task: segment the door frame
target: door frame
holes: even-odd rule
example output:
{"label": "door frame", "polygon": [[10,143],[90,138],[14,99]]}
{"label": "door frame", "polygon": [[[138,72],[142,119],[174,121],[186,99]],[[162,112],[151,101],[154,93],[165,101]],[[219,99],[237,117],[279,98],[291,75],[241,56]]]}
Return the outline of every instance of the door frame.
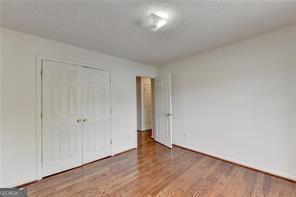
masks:
{"label": "door frame", "polygon": [[[110,80],[112,79],[112,73],[110,69],[108,67],[104,66],[97,66],[83,63],[70,61],[56,58],[38,55],[36,57],[36,112],[36,118],[37,122],[36,127],[36,180],[40,180],[43,178],[42,171],[42,157],[43,159],[42,151],[43,153],[42,146],[42,65],[43,61],[47,61],[46,60],[60,63],[69,64],[75,66],[85,67],[87,68],[101,70],[109,72]],[[112,82],[110,85],[110,111],[112,108],[112,96]],[[110,131],[111,141],[112,139],[112,115],[110,112]],[[113,152],[113,146],[111,143],[111,156]]]}
{"label": "door frame", "polygon": [[[136,134],[135,137],[135,143],[136,141],[135,147],[137,150],[138,146],[138,140],[137,136],[138,132],[137,128],[138,124],[137,120],[138,118],[138,112],[137,107],[138,109],[137,102],[137,96],[138,98],[137,91],[137,77],[144,78],[149,78],[151,79],[152,97],[152,126],[151,131],[152,129],[151,138],[155,139],[154,138],[155,124],[155,91],[155,80],[157,76],[158,75],[136,75],[135,78],[136,85],[135,86],[135,96],[136,100],[135,105],[136,106],[135,109],[136,118],[135,129]],[[141,122],[142,124],[142,120],[141,118]],[[132,147],[131,149],[133,149]]]}

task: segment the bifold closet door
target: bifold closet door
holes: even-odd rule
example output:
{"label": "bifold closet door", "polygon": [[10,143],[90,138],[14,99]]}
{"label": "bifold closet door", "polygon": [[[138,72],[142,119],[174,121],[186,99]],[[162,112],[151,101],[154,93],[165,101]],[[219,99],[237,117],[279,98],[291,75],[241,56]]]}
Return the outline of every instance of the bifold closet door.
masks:
{"label": "bifold closet door", "polygon": [[49,61],[43,61],[42,68],[43,75],[42,76],[42,154],[43,162],[42,169],[42,175],[46,176],[69,169],[82,165],[82,124],[77,121],[81,116],[82,110],[81,106],[82,100],[82,67]]}
{"label": "bifold closet door", "polygon": [[88,163],[111,155],[111,145],[110,112],[110,73],[107,71],[87,68],[83,70],[84,81],[83,90],[83,117],[85,117],[83,124],[83,163]]}

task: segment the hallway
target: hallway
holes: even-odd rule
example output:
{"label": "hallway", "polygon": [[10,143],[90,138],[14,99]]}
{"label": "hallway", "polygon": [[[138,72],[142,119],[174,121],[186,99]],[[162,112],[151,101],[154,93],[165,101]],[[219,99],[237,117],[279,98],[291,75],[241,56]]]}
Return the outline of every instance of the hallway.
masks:
{"label": "hallway", "polygon": [[146,130],[148,131],[140,132],[142,131],[137,131],[138,147],[139,148],[143,145],[151,143],[153,143],[153,139],[151,138],[152,134],[152,130]]}

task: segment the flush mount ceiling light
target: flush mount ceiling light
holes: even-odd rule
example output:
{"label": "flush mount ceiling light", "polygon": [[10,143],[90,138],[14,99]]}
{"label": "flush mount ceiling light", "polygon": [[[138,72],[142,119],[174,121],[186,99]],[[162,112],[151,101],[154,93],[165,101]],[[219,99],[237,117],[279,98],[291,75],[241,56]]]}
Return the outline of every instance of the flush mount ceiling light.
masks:
{"label": "flush mount ceiling light", "polygon": [[154,11],[156,12],[150,12],[146,17],[144,22],[144,26],[145,26],[154,31],[156,31],[163,27],[168,23],[168,19],[169,17],[167,13],[163,12],[158,12]]}

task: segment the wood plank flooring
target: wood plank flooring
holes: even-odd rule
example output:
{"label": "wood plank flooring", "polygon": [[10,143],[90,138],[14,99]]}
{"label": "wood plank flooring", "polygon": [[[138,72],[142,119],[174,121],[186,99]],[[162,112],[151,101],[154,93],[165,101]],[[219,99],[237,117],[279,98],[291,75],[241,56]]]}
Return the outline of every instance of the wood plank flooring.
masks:
{"label": "wood plank flooring", "polygon": [[59,174],[49,177],[27,186],[29,197],[40,196],[78,196],[88,197],[101,196],[178,196],[182,197],[191,196],[209,196],[230,197],[235,196],[239,197],[244,196],[267,196],[296,197],[296,184],[292,182],[229,163],[187,150],[177,147],[175,147],[171,150],[155,142],[150,138],[151,132],[139,132],[138,137],[139,144],[137,150],[133,150],[116,156],[108,158]]}

